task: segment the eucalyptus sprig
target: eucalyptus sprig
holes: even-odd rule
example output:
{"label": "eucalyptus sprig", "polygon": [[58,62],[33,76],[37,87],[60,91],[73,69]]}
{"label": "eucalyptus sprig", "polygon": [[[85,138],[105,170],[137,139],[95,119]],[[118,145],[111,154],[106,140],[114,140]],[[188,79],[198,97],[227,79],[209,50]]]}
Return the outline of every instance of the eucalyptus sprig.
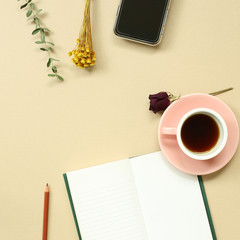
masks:
{"label": "eucalyptus sprig", "polygon": [[[63,77],[58,74],[58,70],[56,65],[54,63],[60,60],[51,57],[51,53],[53,49],[54,43],[46,40],[47,35],[51,31],[47,28],[40,25],[40,12],[42,12],[42,9],[34,10],[36,9],[36,5],[31,1],[33,0],[25,0],[24,4],[20,6],[20,9],[24,9],[24,7],[27,11],[26,12],[27,21],[32,21],[35,25],[35,29],[32,31],[32,35],[36,35],[39,34],[40,40],[34,42],[37,43],[35,44],[42,45],[39,50],[46,52],[47,52],[48,56],[47,67],[52,69],[52,73],[47,75],[50,77],[55,77],[60,80],[63,81]],[[22,0],[18,0],[16,1],[20,1]]]}

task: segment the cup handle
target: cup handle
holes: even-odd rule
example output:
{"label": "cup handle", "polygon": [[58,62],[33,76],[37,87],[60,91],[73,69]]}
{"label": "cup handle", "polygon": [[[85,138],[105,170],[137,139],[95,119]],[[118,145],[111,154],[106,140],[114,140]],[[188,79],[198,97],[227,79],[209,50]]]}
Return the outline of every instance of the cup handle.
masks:
{"label": "cup handle", "polygon": [[177,128],[165,127],[163,127],[162,130],[162,134],[171,135],[176,135],[177,133]]}

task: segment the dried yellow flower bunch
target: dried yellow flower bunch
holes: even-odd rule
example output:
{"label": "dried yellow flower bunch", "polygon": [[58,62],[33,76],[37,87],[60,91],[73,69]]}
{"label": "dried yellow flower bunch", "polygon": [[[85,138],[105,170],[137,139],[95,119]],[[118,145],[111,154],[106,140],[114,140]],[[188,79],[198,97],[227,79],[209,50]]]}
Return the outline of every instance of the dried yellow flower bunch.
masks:
{"label": "dried yellow flower bunch", "polygon": [[92,38],[91,32],[90,11],[90,1],[92,0],[86,0],[84,13],[84,17],[83,21],[77,42],[75,47],[72,51],[67,54],[72,57],[72,61],[77,67],[81,68],[85,68],[94,65],[96,60],[95,52],[93,51]]}

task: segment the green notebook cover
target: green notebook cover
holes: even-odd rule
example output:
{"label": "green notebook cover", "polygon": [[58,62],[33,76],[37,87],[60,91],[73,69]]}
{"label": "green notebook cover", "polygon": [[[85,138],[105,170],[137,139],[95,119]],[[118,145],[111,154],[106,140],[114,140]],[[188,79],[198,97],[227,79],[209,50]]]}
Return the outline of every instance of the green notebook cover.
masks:
{"label": "green notebook cover", "polygon": [[[203,181],[201,176],[197,176],[198,178],[199,183],[203,199],[207,215],[212,236],[213,240],[217,240],[217,239],[213,223],[210,210],[208,203],[208,202],[205,190]],[[77,235],[78,233],[79,240],[83,240],[82,239],[81,235],[80,230],[77,219],[73,202],[69,185],[66,173],[62,175],[63,176],[69,199],[69,200],[73,215],[75,224],[77,231]]]}
{"label": "green notebook cover", "polygon": [[198,176],[198,180],[199,182],[202,195],[206,211],[210,227],[213,239],[213,240],[217,240],[217,239],[213,223],[210,210],[208,203],[208,202],[205,190],[204,184],[201,176]]}
{"label": "green notebook cover", "polygon": [[82,240],[80,232],[80,230],[77,219],[74,206],[71,194],[69,185],[68,181],[67,176],[66,174],[63,174],[64,179],[66,188],[67,190],[68,195],[70,204],[72,211],[74,219],[75,224],[77,231],[77,235],[78,233],[79,240]]}

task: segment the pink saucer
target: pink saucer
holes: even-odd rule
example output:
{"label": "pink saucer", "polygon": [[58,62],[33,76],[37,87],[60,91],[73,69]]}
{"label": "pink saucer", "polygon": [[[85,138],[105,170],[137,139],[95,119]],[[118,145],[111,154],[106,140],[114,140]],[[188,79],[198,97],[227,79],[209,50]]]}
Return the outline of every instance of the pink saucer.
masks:
{"label": "pink saucer", "polygon": [[[230,161],[234,154],[236,150],[238,145],[239,135],[239,130],[238,123],[235,116],[229,107],[222,101],[216,97],[207,94],[203,94],[193,94],[187,95],[174,102],[166,109],[161,118],[159,125],[158,132],[158,136],[160,147],[163,153],[170,163],[177,168],[182,171],[190,174],[197,175],[204,175],[212,173],[222,168]],[[177,127],[179,121],[183,115],[194,108],[209,108],[216,111],[222,116],[225,121],[228,128],[228,139],[225,148],[215,157],[209,160],[196,160],[191,158],[184,154],[178,145],[175,135],[168,135],[162,134],[162,127]]]}

